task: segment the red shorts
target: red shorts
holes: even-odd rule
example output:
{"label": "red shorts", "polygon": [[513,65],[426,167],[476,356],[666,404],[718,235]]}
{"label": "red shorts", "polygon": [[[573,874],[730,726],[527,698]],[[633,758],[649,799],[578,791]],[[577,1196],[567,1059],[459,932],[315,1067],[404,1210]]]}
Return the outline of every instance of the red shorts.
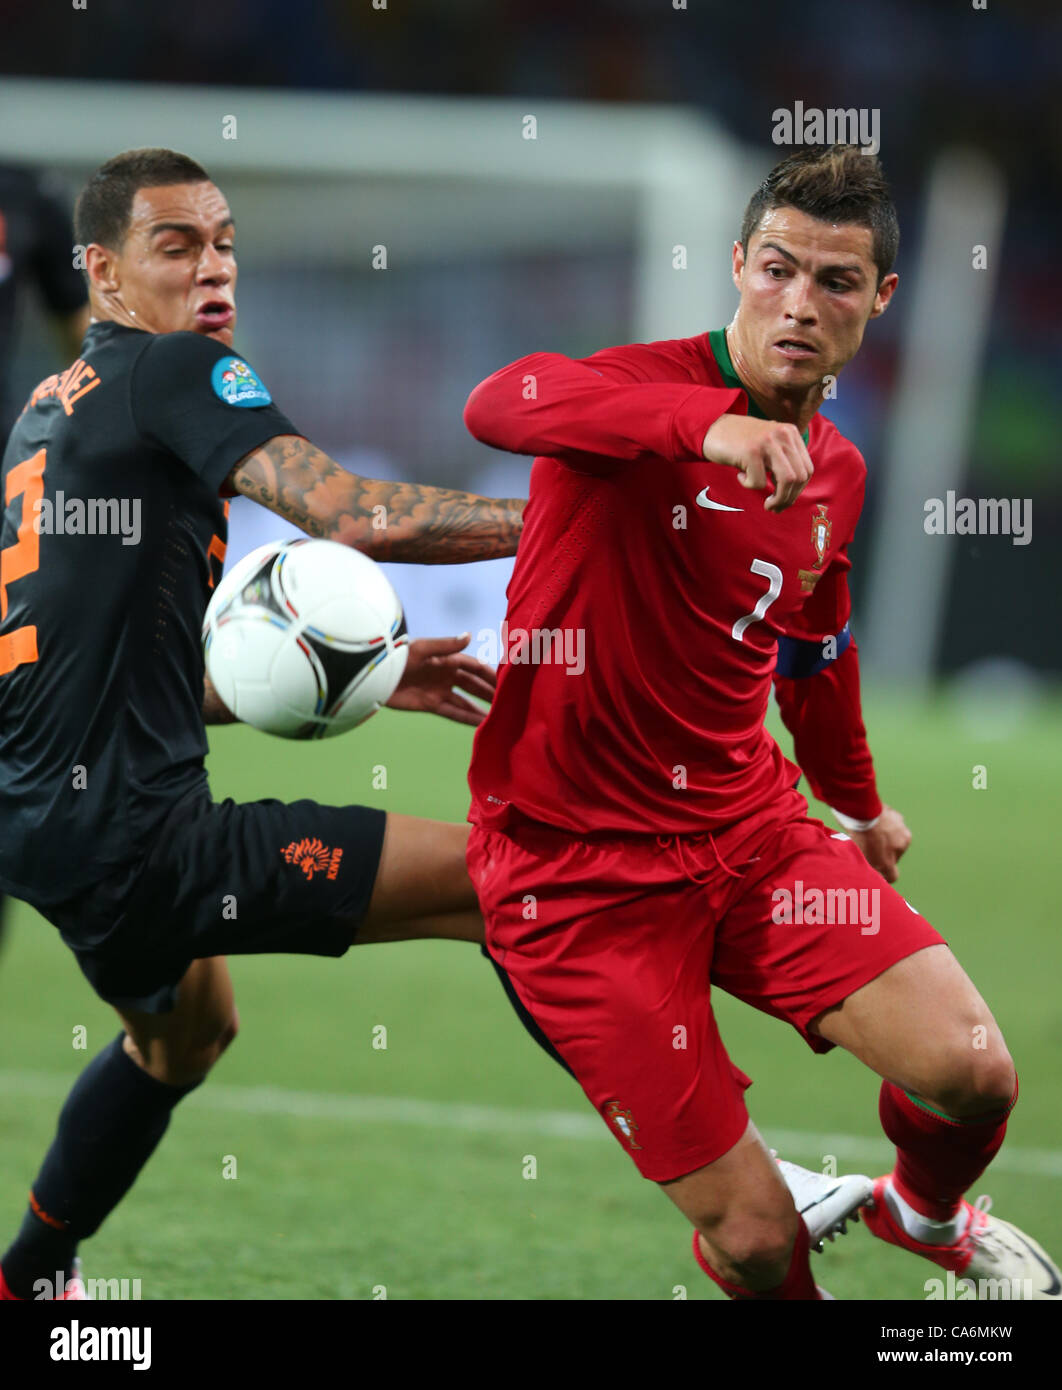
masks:
{"label": "red shorts", "polygon": [[808,1030],[812,1020],[901,959],[944,939],[870,866],[850,839],[807,817],[805,799],[794,792],[779,805],[714,835],[575,838],[568,832],[530,824],[502,832],[472,827],[467,864],[484,913],[488,951],[510,976],[520,999],[571,1068],[587,1095],[646,1178],[666,1182],[721,1158],[738,1140],[749,1122],[742,1092],[752,1081],[731,1063],[716,1028],[710,993],[712,984],[795,1027],[817,1053],[834,1046]]}

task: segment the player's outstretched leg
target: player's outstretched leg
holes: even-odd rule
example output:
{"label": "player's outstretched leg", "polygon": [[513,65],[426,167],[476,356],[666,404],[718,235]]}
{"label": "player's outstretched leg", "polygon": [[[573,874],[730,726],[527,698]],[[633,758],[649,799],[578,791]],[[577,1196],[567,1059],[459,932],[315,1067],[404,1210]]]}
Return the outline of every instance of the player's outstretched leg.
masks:
{"label": "player's outstretched leg", "polygon": [[238,1029],[231,983],[223,957],[194,962],[179,986],[176,1007],[168,1014],[132,1013],[120,1016],[126,1029],[83,1070],[63,1106],[55,1138],[31,1190],[30,1206],[17,1236],[0,1261],[0,1299],[30,1299],[65,1296],[54,1287],[61,1272],[64,1284],[75,1279],[77,1243],[93,1234],[130,1188],[166,1131],[173,1107],[201,1082]]}
{"label": "player's outstretched leg", "polygon": [[[454,939],[483,940],[482,920],[474,924],[472,916],[479,918],[479,903],[465,862],[470,826],[427,819],[388,812],[368,909],[355,925],[355,944],[403,939],[423,935],[450,936]],[[419,920],[420,928],[408,929]]]}
{"label": "player's outstretched leg", "polygon": [[1008,1117],[1017,1099],[1017,1077],[1002,1035],[983,1000],[946,946],[936,944],[898,962],[818,1020],[817,1031],[857,1055],[884,1078],[878,1103],[882,1126],[898,1152],[893,1172],[876,1180],[872,1202],[862,1212],[868,1228],[878,1237],[916,1253],[966,1279],[1010,1280],[1014,1298],[1062,1299],[1062,1274],[1036,1241],[963,1197],[1002,1146]]}

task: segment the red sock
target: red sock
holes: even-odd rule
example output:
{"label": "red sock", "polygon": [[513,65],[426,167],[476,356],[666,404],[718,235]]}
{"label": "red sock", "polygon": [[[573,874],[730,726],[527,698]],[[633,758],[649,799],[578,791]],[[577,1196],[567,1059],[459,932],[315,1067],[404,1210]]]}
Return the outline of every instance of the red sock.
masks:
{"label": "red sock", "polygon": [[701,1251],[698,1231],[693,1232],[693,1253],[702,1270],[733,1300],[819,1300],[819,1295],[811,1271],[809,1257],[809,1237],[806,1225],[802,1219],[798,1221],[798,1229],[788,1271],[781,1284],[770,1290],[757,1292],[726,1281],[710,1267]]}
{"label": "red sock", "polygon": [[1018,1097],[1017,1080],[1010,1104],[1001,1112],[969,1118],[951,1118],[915,1100],[898,1087],[885,1080],[880,1090],[879,1113],[884,1133],[896,1145],[897,1159],[892,1178],[894,1188],[909,1205],[929,1219],[945,1221],[956,1215],[963,1194],[983,1172],[1002,1145],[1008,1117]]}

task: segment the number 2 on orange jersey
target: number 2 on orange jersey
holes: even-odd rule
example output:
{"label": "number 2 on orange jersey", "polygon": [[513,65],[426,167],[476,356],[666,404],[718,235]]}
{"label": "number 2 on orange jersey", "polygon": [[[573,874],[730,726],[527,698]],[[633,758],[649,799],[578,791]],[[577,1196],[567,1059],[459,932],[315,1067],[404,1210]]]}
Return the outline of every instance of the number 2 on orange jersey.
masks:
{"label": "number 2 on orange jersey", "polygon": [[[208,588],[213,589],[222,572],[227,551],[227,542],[215,533],[211,538],[207,550],[207,555],[209,574]],[[230,501],[226,500],[224,504],[224,515],[227,523],[230,509]],[[218,564],[216,569],[211,563],[211,559],[217,560]]]}
{"label": "number 2 on orange jersey", "polygon": [[[6,479],[5,505],[22,493],[21,517],[15,543],[0,550],[0,621],[6,618],[8,606],[7,585],[37,570],[39,563],[39,535],[34,524],[35,503],[43,498],[44,488],[43,477],[46,461],[45,449],[41,449],[35,455],[12,468]],[[36,625],[25,625],[0,636],[0,675],[6,674],[19,665],[38,661]]]}
{"label": "number 2 on orange jersey", "polygon": [[212,590],[215,586],[217,574],[220,573],[220,567],[223,566],[228,545],[215,533],[211,538],[207,549],[208,565],[211,558],[216,559],[219,566],[216,572],[211,564],[208,586]]}

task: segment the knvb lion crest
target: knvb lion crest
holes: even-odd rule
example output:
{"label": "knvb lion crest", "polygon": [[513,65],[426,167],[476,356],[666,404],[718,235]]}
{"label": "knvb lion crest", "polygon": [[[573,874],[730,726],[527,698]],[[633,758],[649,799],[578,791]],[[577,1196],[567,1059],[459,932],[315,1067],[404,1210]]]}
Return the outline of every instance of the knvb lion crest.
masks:
{"label": "knvb lion crest", "polygon": [[312,880],[316,873],[325,872],[328,879],[333,880],[337,877],[343,852],[341,848],[332,850],[325,846],[319,838],[313,837],[292,842],[280,851],[286,862],[300,868],[306,878]]}
{"label": "knvb lion crest", "polygon": [[812,544],[816,554],[814,569],[821,569],[830,541],[833,522],[826,516],[827,504],[818,504],[817,509],[812,518],[811,535]]}

